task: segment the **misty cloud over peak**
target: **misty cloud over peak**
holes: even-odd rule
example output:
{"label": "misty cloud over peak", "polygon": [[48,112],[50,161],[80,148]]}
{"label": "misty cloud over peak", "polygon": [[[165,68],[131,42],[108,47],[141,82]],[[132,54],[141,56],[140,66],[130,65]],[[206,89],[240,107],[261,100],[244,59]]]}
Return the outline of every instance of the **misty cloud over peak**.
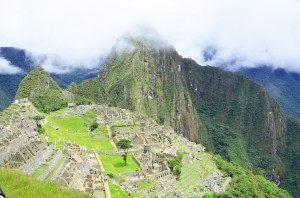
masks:
{"label": "misty cloud over peak", "polygon": [[[300,11],[300,0],[266,0],[262,1],[256,0],[251,1],[227,0],[200,0],[148,1],[130,0],[126,1],[70,0],[61,1],[55,0],[49,1],[27,0],[29,1],[11,0],[1,2],[0,13],[0,42],[2,46],[13,46],[29,50],[35,54],[55,54],[59,60],[48,60],[45,66],[51,72],[81,67],[93,68],[100,56],[106,56],[119,38],[127,29],[132,29],[131,35],[146,35],[153,38],[162,38],[174,46],[178,53],[186,57],[195,59],[199,64],[219,66],[226,64],[230,68],[234,69],[242,66],[255,67],[259,64],[271,65],[275,68],[284,68],[291,71],[300,71]],[[138,24],[150,24],[159,33],[155,33],[146,28],[138,28],[138,32],[133,27]]]}

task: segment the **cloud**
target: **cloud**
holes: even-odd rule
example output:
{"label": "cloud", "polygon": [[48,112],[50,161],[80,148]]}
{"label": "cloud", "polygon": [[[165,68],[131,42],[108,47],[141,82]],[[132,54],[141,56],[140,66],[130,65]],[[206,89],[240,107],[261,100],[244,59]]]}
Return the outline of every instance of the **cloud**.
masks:
{"label": "cloud", "polygon": [[67,57],[68,58],[63,58],[58,54],[37,55],[30,52],[26,52],[26,57],[33,61],[33,67],[43,67],[46,71],[50,73],[61,74],[69,73],[75,70],[84,69],[93,69],[97,68],[99,69],[103,61],[103,57],[89,58],[85,60],[84,59],[80,59]]}
{"label": "cloud", "polygon": [[22,71],[21,69],[10,64],[11,63],[7,61],[7,60],[0,57],[0,74],[10,74],[8,75],[15,74],[23,72]]}
{"label": "cloud", "polygon": [[[254,67],[261,64],[285,68],[292,71],[300,71],[300,9],[300,2],[296,0],[266,0],[262,1],[256,0],[251,1],[229,0],[188,0],[160,1],[156,0],[148,1],[132,0],[124,1],[112,0],[108,1],[96,0],[85,1],[81,0],[57,0],[47,1],[31,0],[25,1],[19,0],[1,1],[0,14],[0,43],[4,46],[11,46],[24,48],[37,54],[54,54],[63,64],[51,65],[55,60],[49,60],[49,70],[72,69],[73,65],[90,68],[92,63],[99,58],[99,55],[107,55],[114,44],[121,35],[136,24],[152,24],[159,34],[171,44],[185,57],[190,57],[194,59],[200,64],[205,65],[210,64],[218,66],[226,66],[233,69],[243,66]],[[216,50],[208,60],[205,54],[210,48]]]}

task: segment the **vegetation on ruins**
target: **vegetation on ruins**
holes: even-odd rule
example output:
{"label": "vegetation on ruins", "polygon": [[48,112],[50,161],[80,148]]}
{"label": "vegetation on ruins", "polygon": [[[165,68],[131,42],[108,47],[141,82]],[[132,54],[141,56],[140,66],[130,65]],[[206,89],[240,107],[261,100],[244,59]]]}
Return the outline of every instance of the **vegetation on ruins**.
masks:
{"label": "vegetation on ruins", "polygon": [[171,171],[176,177],[178,179],[180,178],[182,165],[182,159],[183,157],[181,153],[177,152],[177,156],[175,156],[171,158],[169,158],[166,160],[169,167]]}
{"label": "vegetation on ruins", "polygon": [[126,139],[122,139],[120,140],[115,144],[121,149],[123,149],[124,153],[122,156],[123,157],[123,161],[124,161],[126,167],[127,156],[128,152],[128,149],[132,147],[132,144],[130,140]]}
{"label": "vegetation on ruins", "polygon": [[41,120],[45,119],[45,117],[41,115],[37,115],[33,117],[33,118],[36,122],[37,129],[39,134],[44,134],[45,132],[45,130],[42,126],[40,122]]}
{"label": "vegetation on ruins", "polygon": [[39,115],[37,115],[32,118],[36,121],[37,121],[45,119],[45,116]]}

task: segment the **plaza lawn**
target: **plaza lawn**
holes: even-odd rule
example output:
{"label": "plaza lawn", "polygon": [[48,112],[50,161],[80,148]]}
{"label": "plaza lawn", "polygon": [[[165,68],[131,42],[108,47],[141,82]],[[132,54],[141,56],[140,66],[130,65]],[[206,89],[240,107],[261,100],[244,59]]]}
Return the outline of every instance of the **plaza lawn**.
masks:
{"label": "plaza lawn", "polygon": [[107,173],[111,173],[115,175],[125,173],[137,171],[141,170],[140,169],[140,168],[134,161],[132,157],[133,156],[128,155],[127,158],[127,165],[125,166],[122,156],[116,156],[112,155],[100,154],[99,156],[102,163],[106,172]]}
{"label": "plaza lawn", "polygon": [[[49,141],[53,142],[56,140],[67,140],[85,147],[89,150],[94,149],[97,151],[105,150],[112,151],[116,149],[113,146],[110,142],[108,138],[95,138],[91,137],[97,135],[98,134],[94,132],[90,134],[89,134],[87,130],[87,126],[85,126],[85,121],[82,117],[78,116],[66,116],[62,119],[56,119],[52,118],[54,117],[48,116],[48,123],[51,125],[55,126],[59,126],[59,130],[56,130],[52,127],[46,124],[43,126],[48,134],[49,136]],[[103,134],[103,130],[98,132]],[[78,132],[73,132],[75,131],[80,131]],[[106,133],[107,135],[107,130]]]}
{"label": "plaza lawn", "polygon": [[48,122],[56,126],[58,126],[61,128],[58,130],[87,130],[87,126],[85,126],[85,121],[82,117],[78,116],[66,116],[62,119],[55,119],[52,117],[48,117]]}

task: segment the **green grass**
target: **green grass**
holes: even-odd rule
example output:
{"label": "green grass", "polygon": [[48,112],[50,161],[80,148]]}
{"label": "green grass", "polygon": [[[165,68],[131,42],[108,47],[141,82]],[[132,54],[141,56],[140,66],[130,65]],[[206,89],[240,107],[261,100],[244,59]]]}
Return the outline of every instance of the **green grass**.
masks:
{"label": "green grass", "polygon": [[149,182],[147,183],[142,183],[138,185],[139,190],[140,189],[151,188],[157,185],[156,184],[155,182]]}
{"label": "green grass", "polygon": [[137,171],[141,170],[140,169],[140,168],[134,161],[131,155],[127,156],[127,165],[125,166],[122,156],[114,156],[102,154],[99,155],[99,156],[106,172],[109,173],[111,173],[115,175],[125,173]]}
{"label": "green grass", "polygon": [[44,164],[42,164],[33,174],[32,176],[34,177],[38,177],[39,176],[48,168],[48,165]]}
{"label": "green grass", "polygon": [[54,174],[59,167],[60,166],[64,163],[65,163],[65,159],[64,158],[57,164],[56,165],[52,171],[46,176],[45,181],[50,182],[51,179]]}
{"label": "green grass", "polygon": [[[56,140],[67,140],[85,147],[90,150],[94,149],[98,151],[104,150],[111,151],[116,150],[110,142],[108,138],[93,138],[92,136],[99,134],[107,134],[106,127],[107,126],[102,126],[100,127],[101,131],[98,132],[100,133],[94,132],[90,134],[87,131],[87,126],[85,126],[85,121],[82,117],[78,116],[67,116],[62,119],[58,120],[53,118],[52,116],[48,116],[48,122],[53,125],[55,126],[59,126],[59,130],[56,130],[49,126],[45,125],[44,126],[44,127],[49,135],[49,141],[53,142]],[[83,132],[68,132],[71,130],[81,131]]]}
{"label": "green grass", "polygon": [[50,122],[55,125],[60,126],[60,129],[58,130],[87,130],[87,127],[85,125],[85,121],[82,117],[78,116],[66,116],[62,119],[57,119],[57,120],[52,117],[50,117],[48,118],[48,122]]}
{"label": "green grass", "polygon": [[64,198],[66,197],[71,198],[75,198],[88,197],[88,196],[70,189],[60,188],[58,185],[44,182],[41,182],[34,178],[18,172],[6,169],[0,168],[0,176],[1,178],[0,185],[4,192],[6,197],[21,198],[41,197],[46,198]]}

